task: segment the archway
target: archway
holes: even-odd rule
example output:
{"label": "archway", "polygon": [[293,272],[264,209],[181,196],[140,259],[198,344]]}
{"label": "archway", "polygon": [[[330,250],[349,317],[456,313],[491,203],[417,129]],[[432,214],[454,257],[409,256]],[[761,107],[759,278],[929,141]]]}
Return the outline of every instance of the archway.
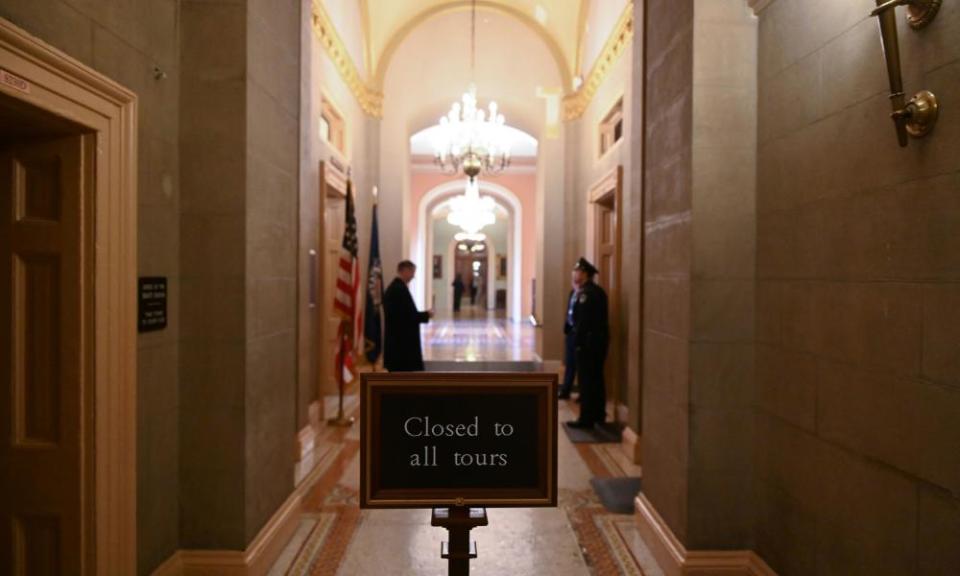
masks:
{"label": "archway", "polygon": [[[484,257],[486,260],[486,276],[484,280],[487,289],[485,297],[487,302],[482,306],[488,310],[494,309],[496,295],[494,290],[496,275],[495,265],[497,253],[496,248],[492,240],[488,236],[483,242],[485,246]],[[457,245],[460,243],[455,238],[451,238],[447,245],[445,252],[444,275],[445,279],[453,278],[456,272]],[[447,295],[445,302],[450,303],[453,295],[453,290],[452,285],[448,282],[445,288]]]}
{"label": "archway", "polygon": [[[482,193],[489,194],[508,211],[512,224],[508,230],[507,250],[509,271],[507,318],[513,321],[520,321],[522,317],[521,295],[523,218],[522,204],[517,196],[507,188],[491,182],[480,180],[479,186]],[[432,262],[432,228],[429,224],[431,215],[436,207],[451,197],[462,193],[464,184],[462,180],[454,180],[434,187],[423,196],[418,204],[416,237],[412,247],[411,258],[415,261],[427,263]],[[432,282],[427,281],[428,274],[417,274],[413,287],[414,297],[420,307],[429,307],[432,294]]]}

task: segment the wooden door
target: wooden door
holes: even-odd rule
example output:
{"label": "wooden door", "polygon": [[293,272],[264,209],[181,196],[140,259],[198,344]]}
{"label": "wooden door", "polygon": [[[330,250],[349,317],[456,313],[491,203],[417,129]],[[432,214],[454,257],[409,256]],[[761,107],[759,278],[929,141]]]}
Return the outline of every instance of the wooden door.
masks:
{"label": "wooden door", "polygon": [[597,203],[597,220],[595,229],[597,233],[596,242],[598,263],[595,265],[600,269],[598,283],[609,292],[616,284],[616,268],[615,263],[617,230],[616,213],[612,197],[608,199]]}
{"label": "wooden door", "polygon": [[340,318],[333,306],[336,289],[336,280],[339,275],[339,262],[345,224],[345,216],[346,204],[345,199],[335,195],[328,195],[326,203],[324,233],[324,274],[323,278],[325,301],[320,303],[325,326],[322,349],[326,355],[324,365],[328,368],[320,376],[323,390],[328,394],[337,394],[338,383],[335,372],[335,358],[339,349],[338,334]]}
{"label": "wooden door", "polygon": [[621,324],[620,291],[621,257],[621,245],[620,228],[622,209],[622,167],[618,166],[593,186],[589,194],[591,200],[593,216],[593,234],[595,266],[600,270],[596,282],[606,290],[608,296],[610,332],[610,345],[605,370],[608,398],[613,402],[615,419],[619,420],[618,406],[624,401],[621,384],[625,376],[620,348],[622,343],[621,330],[625,324]]}
{"label": "wooden door", "polygon": [[0,148],[0,372],[0,424],[3,428],[0,449],[0,573],[23,576],[85,573],[93,558],[84,553],[84,540],[92,541],[93,534],[84,532],[84,517],[93,508],[83,481],[85,474],[84,438],[92,439],[91,404],[84,391],[89,389],[85,373],[93,362],[84,362],[84,323],[92,320],[85,311],[83,258],[85,206],[92,182],[92,157],[83,153],[90,148],[90,137],[75,136],[53,140],[12,143]]}

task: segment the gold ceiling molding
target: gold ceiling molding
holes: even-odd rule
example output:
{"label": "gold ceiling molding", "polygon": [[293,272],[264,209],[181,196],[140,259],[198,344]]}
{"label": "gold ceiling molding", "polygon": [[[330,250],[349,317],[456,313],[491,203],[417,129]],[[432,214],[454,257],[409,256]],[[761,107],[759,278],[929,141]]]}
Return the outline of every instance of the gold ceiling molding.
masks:
{"label": "gold ceiling molding", "polygon": [[594,63],[589,73],[578,90],[564,98],[564,120],[573,120],[579,118],[589,105],[597,90],[622,52],[629,47],[633,34],[634,17],[633,2],[628,2],[613,31],[606,42],[602,51]]}
{"label": "gold ceiling molding", "polygon": [[[408,21],[393,34],[385,45],[376,61],[376,71],[373,82],[375,89],[382,91],[387,69],[394,53],[406,37],[417,27],[428,19],[436,15],[450,11],[461,10],[468,10],[472,3],[468,0],[457,0],[433,6],[422,11]],[[572,75],[561,48],[556,39],[535,20],[523,11],[513,6],[490,0],[477,0],[476,4],[478,8],[487,9],[503,13],[516,19],[525,25],[542,40],[555,60],[561,80],[565,90],[571,85]]]}
{"label": "gold ceiling molding", "polygon": [[312,14],[313,30],[324,47],[335,66],[341,78],[351,91],[362,109],[366,114],[376,117],[382,117],[383,101],[383,94],[366,83],[351,58],[343,42],[319,0],[314,0]]}

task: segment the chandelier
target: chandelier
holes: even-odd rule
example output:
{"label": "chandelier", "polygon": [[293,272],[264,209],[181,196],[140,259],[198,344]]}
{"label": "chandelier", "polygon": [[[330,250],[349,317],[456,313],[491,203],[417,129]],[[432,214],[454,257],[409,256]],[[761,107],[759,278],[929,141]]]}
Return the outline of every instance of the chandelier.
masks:
{"label": "chandelier", "polygon": [[[462,169],[465,175],[473,179],[481,172],[493,173],[501,171],[510,164],[509,141],[504,123],[504,116],[499,113],[496,102],[491,101],[486,112],[477,106],[476,87],[472,81],[468,90],[463,94],[460,102],[454,102],[449,112],[441,118],[434,142],[435,162],[447,173],[458,173]],[[471,79],[474,75],[476,38],[475,39],[476,1],[473,0],[471,16]]]}
{"label": "chandelier", "polygon": [[469,235],[477,235],[483,227],[494,224],[496,220],[494,212],[495,204],[492,198],[488,196],[480,197],[479,192],[479,184],[475,177],[467,180],[465,194],[451,198],[450,205],[451,212],[447,215],[447,222],[460,228]]}

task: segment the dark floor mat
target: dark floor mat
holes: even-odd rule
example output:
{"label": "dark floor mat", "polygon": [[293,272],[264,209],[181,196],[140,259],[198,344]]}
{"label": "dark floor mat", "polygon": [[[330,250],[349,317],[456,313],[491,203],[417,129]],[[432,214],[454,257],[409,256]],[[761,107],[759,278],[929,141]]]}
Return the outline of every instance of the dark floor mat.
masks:
{"label": "dark floor mat", "polygon": [[574,443],[619,443],[621,440],[622,427],[614,423],[609,422],[589,428],[571,428],[566,422],[562,425],[570,441]]}
{"label": "dark floor mat", "polygon": [[621,514],[632,514],[634,510],[634,500],[641,488],[641,477],[616,477],[614,478],[592,478],[590,482],[604,507],[611,512]]}

